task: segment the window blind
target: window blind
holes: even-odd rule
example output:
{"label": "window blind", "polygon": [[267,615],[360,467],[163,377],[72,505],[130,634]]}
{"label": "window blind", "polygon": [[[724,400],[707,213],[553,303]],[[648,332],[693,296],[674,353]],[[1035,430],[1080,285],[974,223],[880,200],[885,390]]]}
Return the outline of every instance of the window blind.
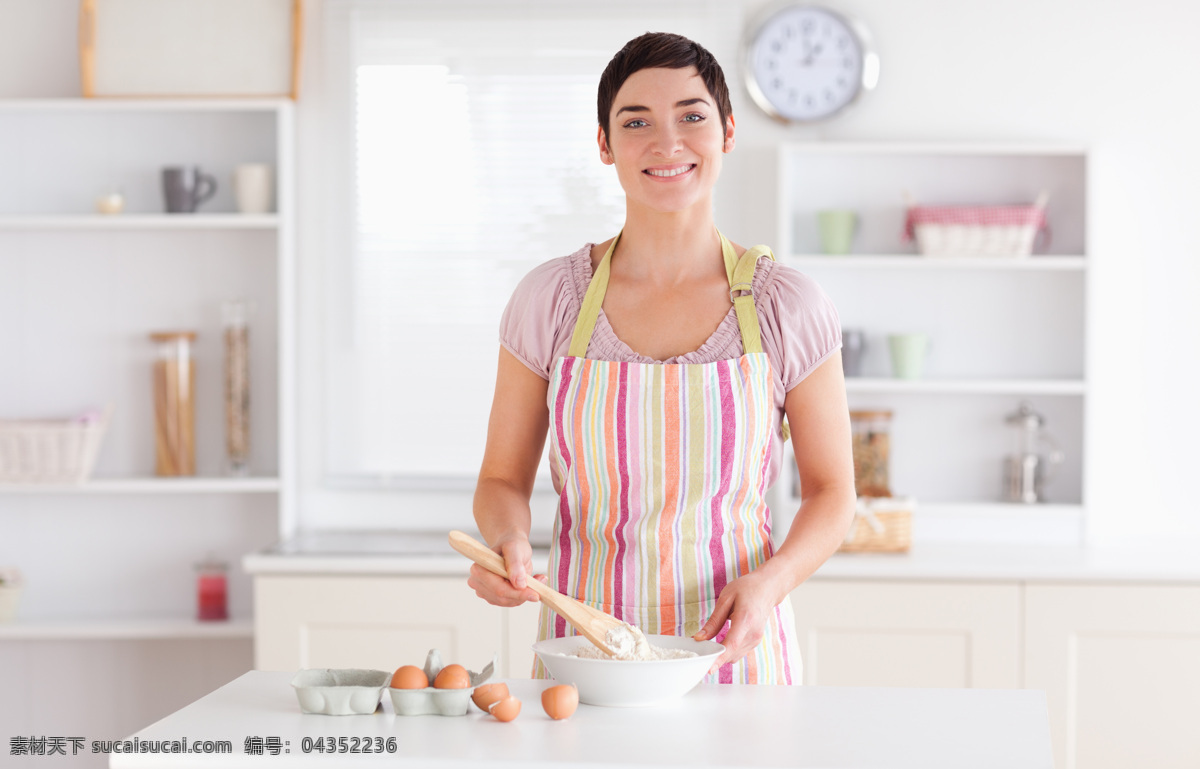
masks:
{"label": "window blind", "polygon": [[[701,40],[709,3],[356,2],[333,0],[328,7],[330,81],[345,89],[350,113],[343,125],[351,205],[338,208],[350,219],[332,229],[342,234],[329,257],[324,302],[329,320],[324,355],[326,477],[333,485],[462,483],[476,475],[482,458],[495,375],[500,316],[516,283],[537,264],[615,235],[624,219],[624,199],[613,169],[598,161],[595,102],[598,77],[613,53],[629,39],[650,29],[672,30]],[[543,462],[538,482],[549,481]]]}

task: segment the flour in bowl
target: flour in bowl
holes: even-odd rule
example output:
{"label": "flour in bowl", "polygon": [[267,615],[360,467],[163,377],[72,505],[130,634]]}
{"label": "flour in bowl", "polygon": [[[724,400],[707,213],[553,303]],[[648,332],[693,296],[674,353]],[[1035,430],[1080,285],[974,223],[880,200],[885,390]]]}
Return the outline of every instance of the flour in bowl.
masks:
{"label": "flour in bowl", "polygon": [[688,658],[698,656],[695,652],[679,649],[662,648],[650,644],[640,629],[628,624],[621,627],[610,629],[604,639],[615,654],[610,655],[593,645],[582,646],[574,652],[573,656],[590,659],[607,659],[639,661],[647,661]]}

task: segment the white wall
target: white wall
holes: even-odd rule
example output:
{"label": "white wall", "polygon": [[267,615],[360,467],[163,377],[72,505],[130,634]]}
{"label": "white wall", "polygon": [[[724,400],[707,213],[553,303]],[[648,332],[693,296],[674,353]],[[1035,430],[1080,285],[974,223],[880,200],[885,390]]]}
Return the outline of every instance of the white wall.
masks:
{"label": "white wall", "polygon": [[[1069,141],[1087,144],[1093,151],[1091,195],[1092,333],[1087,355],[1093,389],[1089,398],[1089,475],[1086,482],[1090,540],[1101,543],[1200,537],[1200,516],[1192,510],[1184,474],[1200,464],[1200,404],[1194,394],[1200,346],[1200,311],[1192,293],[1200,286],[1199,247],[1189,230],[1193,210],[1200,208],[1200,112],[1190,95],[1190,74],[1200,70],[1200,49],[1192,41],[1200,20],[1200,5],[1161,0],[1146,0],[1134,6],[1109,0],[905,0],[839,0],[834,6],[859,17],[872,29],[883,62],[880,86],[850,113],[821,128],[783,128],[756,114],[741,86],[737,53],[744,15],[754,14],[765,2],[722,3],[730,23],[723,39],[706,41],[723,62],[732,83],[739,149],[727,161],[720,207],[723,229],[736,240],[755,243],[773,234],[771,149],[784,139]],[[75,0],[0,0],[0,98],[78,95],[75,46]],[[420,520],[440,528],[470,520],[469,494],[379,498],[375,522]],[[306,221],[321,204],[321,179],[302,165],[301,220]],[[306,90],[300,106],[302,163],[320,149],[306,143],[303,120],[322,105]],[[310,264],[314,240],[301,231],[302,263]],[[307,18],[320,18],[320,0],[307,0]],[[302,392],[302,409],[316,404]]]}

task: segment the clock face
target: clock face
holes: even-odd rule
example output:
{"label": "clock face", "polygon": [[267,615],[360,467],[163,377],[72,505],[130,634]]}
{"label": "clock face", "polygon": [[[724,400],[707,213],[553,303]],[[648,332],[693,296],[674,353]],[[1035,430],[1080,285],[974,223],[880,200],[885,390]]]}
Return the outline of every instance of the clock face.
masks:
{"label": "clock face", "polygon": [[857,98],[862,91],[873,87],[878,69],[877,59],[867,48],[865,31],[835,12],[817,6],[791,6],[772,15],[757,30],[748,45],[747,77],[751,94],[758,105],[774,117],[787,121],[805,122],[821,120],[837,113]]}

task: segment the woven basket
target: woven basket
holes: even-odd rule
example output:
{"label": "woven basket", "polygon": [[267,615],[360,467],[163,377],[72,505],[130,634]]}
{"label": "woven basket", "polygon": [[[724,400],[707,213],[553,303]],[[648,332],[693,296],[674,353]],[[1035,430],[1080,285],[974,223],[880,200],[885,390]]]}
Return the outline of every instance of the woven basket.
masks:
{"label": "woven basket", "polygon": [[1021,206],[963,207],[923,207],[910,205],[906,223],[906,235],[915,239],[920,255],[934,257],[960,256],[971,257],[1025,257],[1031,255],[1038,235],[1045,231],[1045,217],[1046,193],[1042,193],[1034,204]]}
{"label": "woven basket", "polygon": [[912,543],[912,500],[905,498],[859,498],[854,520],[838,552],[907,552]]}
{"label": "woven basket", "polygon": [[19,484],[81,483],[89,478],[96,460],[100,443],[106,430],[112,409],[110,407],[95,418],[67,420],[0,420],[0,483]]}

